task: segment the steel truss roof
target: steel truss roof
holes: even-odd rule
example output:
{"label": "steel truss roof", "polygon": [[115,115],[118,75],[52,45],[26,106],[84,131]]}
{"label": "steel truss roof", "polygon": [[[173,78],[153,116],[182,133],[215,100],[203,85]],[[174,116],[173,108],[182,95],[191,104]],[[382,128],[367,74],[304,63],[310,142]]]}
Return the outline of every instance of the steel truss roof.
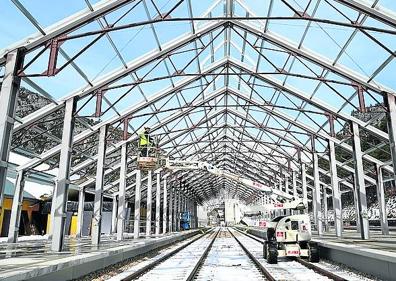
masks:
{"label": "steel truss roof", "polygon": [[[13,150],[23,149],[27,143],[40,142],[41,150],[32,152],[35,158],[18,168],[24,171],[35,170],[42,162],[57,166],[61,147],[59,131],[66,102],[72,98],[77,99],[77,121],[79,125],[73,136],[73,160],[71,170],[75,183],[84,188],[91,188],[95,180],[99,129],[108,125],[104,191],[113,194],[118,191],[121,145],[130,143],[128,150],[127,191],[133,196],[137,131],[145,124],[151,126],[154,134],[160,138],[160,145],[166,154],[175,158],[208,161],[222,168],[271,185],[291,177],[293,171],[299,174],[301,161],[312,167],[312,152],[317,152],[322,162],[319,172],[321,184],[331,190],[328,149],[328,141],[332,141],[345,157],[337,160],[339,182],[349,188],[353,188],[352,176],[355,172],[350,159],[353,151],[349,129],[352,121],[359,125],[361,133],[374,143],[362,153],[366,184],[375,184],[375,165],[382,166],[388,177],[394,176],[387,129],[378,128],[375,115],[366,121],[356,116],[365,113],[369,104],[376,104],[383,108],[383,97],[396,94],[394,79],[385,79],[393,70],[395,50],[391,40],[396,34],[396,15],[381,5],[381,1],[328,0],[302,1],[280,0],[263,1],[258,11],[254,1],[244,0],[194,1],[188,0],[173,1],[117,0],[103,1],[93,4],[86,0],[86,9],[47,28],[42,28],[26,6],[17,0],[13,0],[14,5],[40,33],[0,51],[0,65],[5,65],[7,52],[20,48],[26,57],[23,67],[18,73],[24,85],[49,99],[50,103],[25,116],[18,116],[13,133]],[[224,179],[219,179],[201,171],[179,171],[170,176],[169,186],[181,186],[189,197],[201,203],[218,196],[225,188],[232,196],[251,202],[257,192]],[[82,87],[60,98],[45,88],[47,79],[61,79],[65,72],[74,72]],[[354,59],[359,43],[373,47],[379,58],[376,66],[366,66],[367,61]],[[114,70],[94,75],[85,71],[91,63],[99,69],[115,64]],[[146,42],[125,42],[126,38],[141,34]],[[323,48],[321,41],[332,42],[337,47]],[[308,187],[313,177],[312,168],[308,168]],[[177,29],[166,36],[167,28]],[[298,175],[297,186],[300,191],[301,181]],[[106,57],[110,61],[99,61],[99,57]],[[290,31],[280,25],[290,25]],[[380,150],[382,157],[375,158]]]}

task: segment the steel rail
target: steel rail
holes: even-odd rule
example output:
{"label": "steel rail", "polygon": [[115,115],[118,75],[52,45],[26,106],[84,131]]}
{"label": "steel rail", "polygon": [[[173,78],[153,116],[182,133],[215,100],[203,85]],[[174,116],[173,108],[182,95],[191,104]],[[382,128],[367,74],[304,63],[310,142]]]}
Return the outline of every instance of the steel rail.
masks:
{"label": "steel rail", "polygon": [[247,255],[251,260],[263,274],[268,280],[272,281],[276,281],[276,280],[270,273],[257,259],[242,243],[228,228],[227,229],[231,235],[237,242]]}
{"label": "steel rail", "polygon": [[319,274],[320,274],[329,278],[336,281],[346,281],[348,280],[335,274],[320,267],[301,258],[297,258],[296,261],[308,268],[311,269]]}
{"label": "steel rail", "polygon": [[190,281],[194,280],[199,270],[203,264],[211,249],[213,244],[217,237],[220,232],[221,228],[218,231],[215,236],[209,244],[202,255],[198,261],[195,265],[193,269],[190,273],[186,280],[186,281]]}
{"label": "steel rail", "polygon": [[[127,277],[122,278],[121,281],[127,281],[134,280],[138,278],[154,268],[163,262],[169,259],[182,250],[186,248],[192,244],[193,243],[199,240],[210,233],[212,233],[213,229],[212,229],[197,237],[195,238],[189,242],[179,247],[160,258],[143,267],[127,276]],[[215,235],[214,239],[217,237],[219,230]]]}

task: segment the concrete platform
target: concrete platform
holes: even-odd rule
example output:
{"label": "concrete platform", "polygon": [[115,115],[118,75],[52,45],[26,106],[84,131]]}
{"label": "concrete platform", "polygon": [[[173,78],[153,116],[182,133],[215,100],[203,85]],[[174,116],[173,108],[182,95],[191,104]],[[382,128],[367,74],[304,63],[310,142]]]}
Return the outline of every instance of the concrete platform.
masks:
{"label": "concrete platform", "polygon": [[201,231],[199,230],[192,230],[179,233],[175,233],[167,234],[163,236],[137,239],[127,239],[121,242],[116,241],[114,236],[105,237],[99,247],[92,246],[88,238],[77,239],[75,238],[67,238],[65,242],[66,250],[61,253],[55,253],[50,250],[50,242],[46,240],[28,241],[22,242],[15,244],[8,244],[4,243],[0,244],[0,280],[14,281],[19,280],[68,280],[80,277],[84,275],[121,261],[147,252],[152,250],[187,238]]}
{"label": "concrete platform", "polygon": [[396,234],[394,232],[387,236],[382,235],[377,231],[370,231],[370,240],[360,240],[360,234],[355,231],[344,231],[342,239],[336,238],[334,233],[326,233],[319,238],[316,234],[313,239],[319,243],[320,249],[320,256],[327,259],[344,264],[361,272],[367,273],[382,279],[385,280],[396,280]]}
{"label": "concrete platform", "polygon": [[[332,261],[340,263],[364,273],[370,274],[383,280],[396,280],[396,231],[387,236],[382,235],[379,231],[370,231],[371,240],[360,240],[360,234],[355,231],[351,230],[349,231],[344,231],[342,239],[336,238],[335,233],[326,233],[320,237],[314,233],[313,240],[319,243],[321,257]],[[258,237],[264,238],[264,233],[260,228],[244,227],[238,227],[238,228]]]}

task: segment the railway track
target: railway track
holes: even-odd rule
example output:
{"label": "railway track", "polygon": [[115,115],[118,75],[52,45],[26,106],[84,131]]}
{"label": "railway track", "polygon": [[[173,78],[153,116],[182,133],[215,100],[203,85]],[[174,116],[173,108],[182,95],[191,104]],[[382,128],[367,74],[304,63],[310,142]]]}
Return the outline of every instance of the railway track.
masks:
{"label": "railway track", "polygon": [[[264,240],[241,231],[235,228],[234,231],[244,237],[239,239],[240,243],[244,245],[247,251],[251,248],[250,254],[256,257],[261,263],[267,272],[266,276],[268,280],[326,280],[344,281],[348,279],[337,275],[324,268],[300,258],[292,260],[288,259],[284,261],[279,261],[278,264],[268,264],[262,256]],[[299,276],[303,277],[299,279]]]}
{"label": "railway track", "polygon": [[246,255],[246,253],[239,243],[234,239],[231,232],[226,228],[222,228],[210,251],[206,259],[202,264],[194,279],[199,281],[216,280],[266,280],[262,270],[253,257]]}
{"label": "railway track", "polygon": [[244,253],[244,251],[232,236],[231,232],[225,228],[221,228],[211,231],[196,238],[180,247],[177,248],[159,258],[132,272],[125,277],[125,273],[122,278],[113,278],[110,280],[184,280],[188,281],[193,280],[243,280],[247,278],[250,280],[266,280],[256,263]]}
{"label": "railway track", "polygon": [[194,238],[178,247],[167,252],[167,253],[148,261],[143,265],[131,270],[127,273],[111,279],[112,280],[202,280],[268,280],[272,281],[277,280],[351,280],[331,272],[323,266],[311,263],[301,259],[292,259],[280,258],[278,264],[268,264],[264,258],[262,253],[264,240],[236,229],[232,228],[218,228]]}
{"label": "railway track", "polygon": [[120,280],[124,281],[133,280],[193,280],[195,273],[199,267],[217,236],[220,230],[213,230],[212,230],[205,233],[185,244],[158,258],[138,269],[133,271],[126,276],[123,273],[122,278],[112,278],[112,280]]}

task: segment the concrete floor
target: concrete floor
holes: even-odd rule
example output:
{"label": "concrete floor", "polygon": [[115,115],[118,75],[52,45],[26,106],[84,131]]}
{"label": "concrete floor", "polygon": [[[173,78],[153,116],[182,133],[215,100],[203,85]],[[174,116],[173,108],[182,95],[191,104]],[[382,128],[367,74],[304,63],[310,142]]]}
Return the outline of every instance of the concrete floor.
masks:
{"label": "concrete floor", "polygon": [[368,249],[382,250],[383,251],[396,253],[396,232],[391,230],[390,235],[382,235],[380,231],[376,231],[370,230],[370,240],[360,240],[360,234],[355,230],[345,230],[341,239],[336,237],[334,232],[330,232],[324,233],[322,237],[320,237],[314,233],[313,236],[314,240],[320,241],[324,243],[330,242],[335,243],[342,245],[354,246],[355,248]]}
{"label": "concrete floor", "polygon": [[[156,237],[142,238],[137,239],[127,238],[123,241],[117,241],[115,237],[111,235],[102,237],[100,246],[93,246],[89,237],[79,238],[67,237],[65,240],[65,250],[60,253],[50,251],[51,240],[41,240],[25,241],[14,244],[0,243],[0,280],[23,280],[18,278],[12,278],[16,273],[30,277],[37,276],[37,271],[52,272],[70,266],[71,263],[75,263],[79,259],[93,259],[101,256],[109,258],[112,255],[117,255],[123,252],[136,248],[157,243],[180,235],[180,233],[172,233]],[[32,271],[35,271],[33,275]]]}

